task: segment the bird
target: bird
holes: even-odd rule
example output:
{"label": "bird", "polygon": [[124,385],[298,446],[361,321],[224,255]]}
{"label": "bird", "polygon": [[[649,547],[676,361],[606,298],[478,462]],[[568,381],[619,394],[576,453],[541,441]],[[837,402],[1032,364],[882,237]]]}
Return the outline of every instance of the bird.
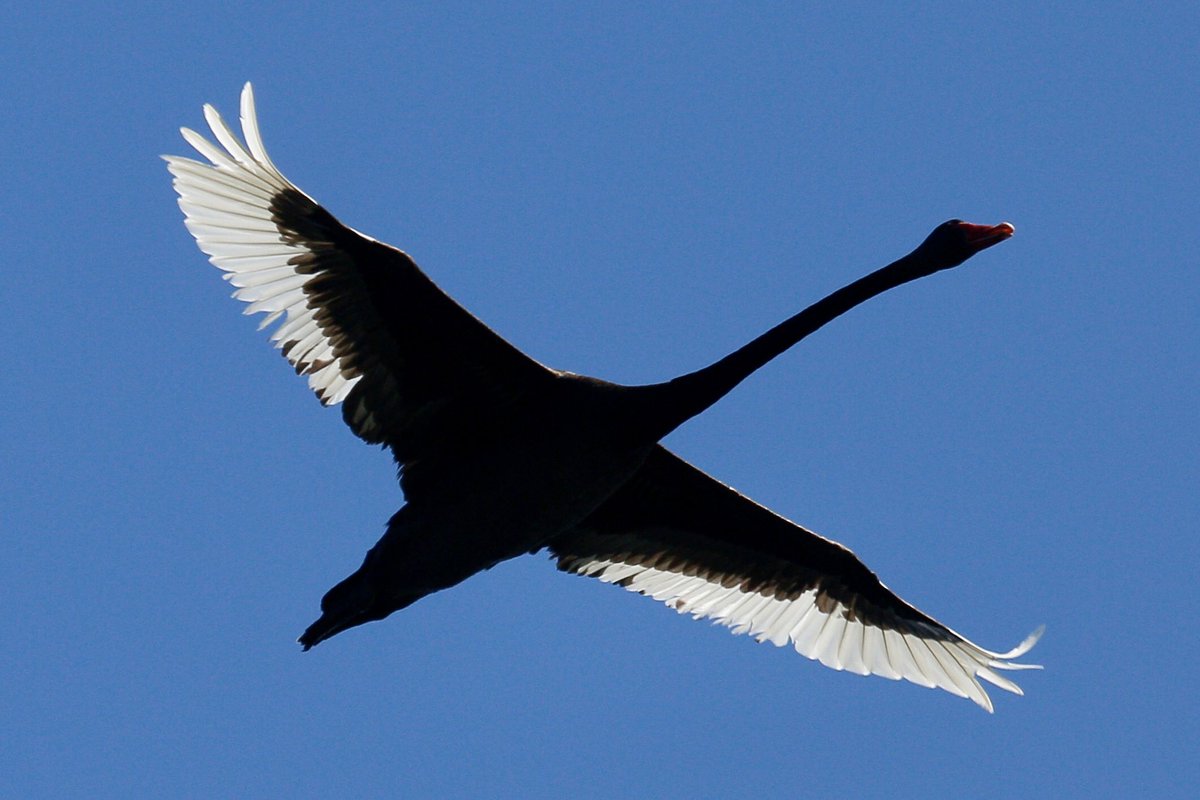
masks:
{"label": "bird", "polygon": [[521,352],[448,296],[404,252],[344,225],[276,168],[262,142],[251,83],[240,94],[241,139],[210,104],[203,108],[213,139],[182,127],[182,137],[204,160],[165,155],[187,228],[251,314],[265,313],[259,329],[271,327],[270,339],[325,406],[339,406],[346,425],[363,441],[391,449],[405,501],[357,569],[323,596],[320,616],[298,639],[304,651],[352,627],[380,619],[511,558],[547,551],[559,570],[623,587],[690,615],[795,651],[830,668],[944,689],[992,712],[993,704],[981,681],[1020,695],[1023,691],[1001,671],[1041,668],[1016,661],[1035,645],[1045,626],[1005,653],[978,646],[894,594],[852,551],[767,509],[667,450],[659,441],[807,335],[859,304],[899,285],[951,268],[1014,235],[1012,224],[980,225],[954,219],[937,226],[912,252],[827,296],[710,365],[661,383],[631,386],[550,368]]}

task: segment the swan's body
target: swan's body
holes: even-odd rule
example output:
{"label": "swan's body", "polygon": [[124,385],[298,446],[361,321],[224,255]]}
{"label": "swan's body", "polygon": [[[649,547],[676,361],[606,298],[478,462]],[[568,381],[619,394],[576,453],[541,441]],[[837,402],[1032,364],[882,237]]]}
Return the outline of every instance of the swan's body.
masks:
{"label": "swan's body", "polygon": [[287,180],[270,162],[259,135],[250,85],[241,96],[244,146],[209,105],[205,114],[221,148],[186,128],[183,136],[213,164],[167,157],[189,230],[253,312],[267,312],[264,326],[280,321],[271,338],[326,405],[341,404],[345,421],[360,438],[392,449],[407,500],[360,568],[325,595],[322,616],[300,637],[305,649],[350,627],[376,620],[508,558],[548,548],[562,569],[617,584],[779,645],[792,642],[798,651],[831,667],[938,686],[992,709],[979,677],[1019,694],[1019,688],[994,670],[1027,668],[1011,661],[1033,646],[1038,633],[1003,655],[980,648],[893,595],[849,550],[775,515],[671,454],[657,442],[684,421],[708,407],[760,366],[845,310],[896,285],[955,265],[1013,234],[1011,225],[981,226],[953,221],[938,227],[915,252],[835,293],[705,369],[662,384],[629,387],[552,370],[525,356],[444,295],[404,253],[346,228]]}

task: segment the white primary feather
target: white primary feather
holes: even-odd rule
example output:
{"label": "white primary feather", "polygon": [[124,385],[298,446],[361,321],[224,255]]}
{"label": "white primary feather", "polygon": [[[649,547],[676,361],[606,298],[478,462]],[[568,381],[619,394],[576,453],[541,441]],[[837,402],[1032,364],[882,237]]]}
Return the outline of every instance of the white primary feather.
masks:
{"label": "white primary feather", "polygon": [[614,560],[584,557],[565,565],[568,570],[650,596],[696,618],[708,618],[738,633],[750,633],[759,641],[781,646],[790,642],[799,653],[834,669],[905,680],[927,687],[936,687],[972,700],[991,713],[993,706],[979,679],[1016,694],[1023,694],[1018,686],[994,670],[1035,669],[1039,666],[1013,662],[1032,647],[1043,632],[1041,627],[1010,652],[998,653],[981,648],[952,631],[920,622],[898,621],[896,627],[878,627],[867,623],[843,603],[826,598],[818,600],[819,589],[809,589],[793,599],[745,589],[740,585],[729,586],[701,577]]}
{"label": "white primary feather", "polygon": [[303,242],[285,239],[272,216],[271,203],[283,191],[302,192],[273,165],[262,142],[255,110],[252,86],[247,82],[241,96],[241,122],[244,144],[211,105],[204,106],[204,114],[217,145],[191,129],[182,129],[183,138],[211,163],[173,156],[165,156],[187,225],[201,249],[237,289],[232,296],[247,303],[245,314],[267,313],[261,328],[283,319],[270,338],[277,348],[298,341],[287,353],[289,363],[307,373],[309,385],[326,406],[342,402],[361,376],[346,377],[340,357],[335,359],[332,344],[318,323],[303,287],[321,271],[300,273],[293,264],[297,256],[313,252]]}

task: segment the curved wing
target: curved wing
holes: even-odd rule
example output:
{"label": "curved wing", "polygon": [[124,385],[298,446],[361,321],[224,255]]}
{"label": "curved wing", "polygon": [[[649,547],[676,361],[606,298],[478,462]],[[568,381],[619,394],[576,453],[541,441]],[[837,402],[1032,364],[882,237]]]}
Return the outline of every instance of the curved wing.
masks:
{"label": "curved wing", "polygon": [[560,569],[613,583],[664,602],[681,613],[708,619],[781,647],[791,642],[799,653],[835,669],[910,681],[967,697],[990,712],[993,706],[979,679],[1021,695],[1020,687],[995,671],[1038,667],[1012,662],[1036,644],[1041,628],[1007,654],[984,650],[907,603],[888,589],[851,551],[771,512],[658,446],[635,477],[573,531],[555,538],[549,545]]}
{"label": "curved wing", "polygon": [[211,163],[165,155],[188,227],[200,247],[236,288],[233,296],[249,304],[244,313],[267,313],[259,329],[278,322],[270,338],[326,406],[342,403],[344,420],[364,441],[389,445],[402,467],[496,409],[553,374],[502,339],[456,303],[425,276],[407,254],[346,227],[283,176],[268,157],[259,134],[251,85],[247,83],[240,98],[244,145],[211,105],[203,108],[217,145],[190,129],[181,129],[185,140]]}

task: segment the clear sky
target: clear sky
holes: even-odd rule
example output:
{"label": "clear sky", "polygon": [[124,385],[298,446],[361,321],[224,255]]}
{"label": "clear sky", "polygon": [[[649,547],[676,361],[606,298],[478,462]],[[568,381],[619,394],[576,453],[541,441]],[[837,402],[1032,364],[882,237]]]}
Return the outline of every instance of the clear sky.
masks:
{"label": "clear sky", "polygon": [[[2,303],[7,340],[0,419],[0,600],[5,610],[0,658],[0,796],[29,798],[222,797],[1193,797],[1200,783],[1196,701],[1198,589],[1200,280],[1195,252],[1200,12],[1194,3],[1102,5],[826,4],[422,4],[438,9],[331,11],[328,4],[49,5],[11,9],[0,32]],[[792,519],[847,544],[905,598],[986,647],[1006,650],[1042,622],[1048,632],[1029,658],[1047,668],[1020,676],[1025,698],[994,691],[994,716],[944,692],[834,672],[798,656],[677,615],[647,599],[555,571],[543,556],[522,558],[303,654],[294,639],[316,616],[322,592],[355,568],[401,501],[388,454],[363,445],[294,377],[186,234],[160,153],[187,153],[178,126],[201,127],[204,101],[235,115],[243,81],[255,82],[264,139],[282,170],[348,224],[409,251],[435,281],[511,341],[547,364],[629,383],[661,380],[705,364],[820,296],[908,251],[944,218],[1015,223],[1018,235],[959,269],[900,288],[836,321],[670,437],[668,444],[697,465]]]}

